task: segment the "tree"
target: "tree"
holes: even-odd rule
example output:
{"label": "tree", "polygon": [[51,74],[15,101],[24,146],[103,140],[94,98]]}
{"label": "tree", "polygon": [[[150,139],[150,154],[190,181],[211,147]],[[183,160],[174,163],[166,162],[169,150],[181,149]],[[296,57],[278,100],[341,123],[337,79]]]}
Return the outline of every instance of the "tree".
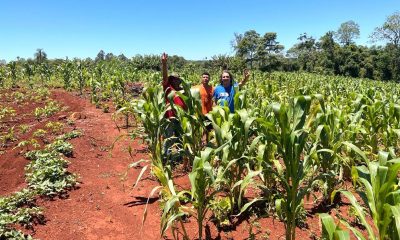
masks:
{"label": "tree", "polygon": [[260,68],[263,70],[269,70],[276,69],[281,65],[279,56],[276,55],[281,53],[281,52],[284,48],[284,46],[279,44],[277,40],[277,34],[274,32],[268,32],[264,34],[264,35],[259,41],[257,49],[257,57],[259,60]]}
{"label": "tree", "polygon": [[400,12],[396,12],[392,15],[388,16],[384,24],[380,27],[375,28],[375,30],[370,37],[373,41],[380,41],[378,40],[388,41],[393,44],[396,48],[398,48],[400,43]]}
{"label": "tree", "polygon": [[258,63],[258,67],[263,70],[267,70],[276,69],[280,64],[281,56],[278,56],[284,48],[284,46],[279,44],[277,40],[277,34],[274,32],[267,32],[261,37],[259,33],[254,30],[249,30],[243,34],[239,34],[235,33],[235,37],[231,44],[236,52],[236,56],[243,59],[245,62],[250,64],[250,68],[253,70],[254,62]]}
{"label": "tree", "polygon": [[114,54],[112,53],[107,53],[105,56],[105,60],[108,61],[110,61],[115,58]]}
{"label": "tree", "polygon": [[130,60],[123,54],[119,54],[121,55],[117,55],[119,56],[117,58],[121,61],[125,61],[123,62]]}
{"label": "tree", "polygon": [[298,39],[300,42],[296,44],[290,49],[289,48],[288,54],[292,57],[297,58],[298,61],[301,69],[303,70],[312,72],[314,69],[316,62],[317,58],[316,53],[317,48],[316,44],[316,40],[312,37],[307,35],[307,33],[302,33]]}
{"label": "tree", "polygon": [[95,62],[102,61],[106,60],[105,59],[105,52],[102,50],[100,50],[95,59]]}
{"label": "tree", "polygon": [[34,57],[39,64],[43,63],[43,61],[47,60],[47,55],[44,51],[43,49],[37,49],[35,55],[34,53]]}
{"label": "tree", "polygon": [[336,35],[336,39],[341,43],[345,45],[348,45],[354,42],[354,39],[359,38],[360,33],[359,26],[358,24],[351,20],[341,24],[335,35]]}
{"label": "tree", "polygon": [[320,54],[319,61],[319,65],[322,66],[325,74],[338,74],[338,71],[337,54],[339,46],[334,40],[334,36],[335,32],[330,31],[325,34],[325,35],[321,37],[319,42],[318,44],[320,49],[322,50]]}
{"label": "tree", "polygon": [[250,63],[250,67],[252,70],[253,66],[253,61],[257,59],[257,55],[256,55],[260,40],[260,35],[254,30],[248,30],[250,31],[246,31],[243,35],[241,34],[236,34],[235,32],[235,38],[232,43],[232,44],[237,56],[241,57]]}

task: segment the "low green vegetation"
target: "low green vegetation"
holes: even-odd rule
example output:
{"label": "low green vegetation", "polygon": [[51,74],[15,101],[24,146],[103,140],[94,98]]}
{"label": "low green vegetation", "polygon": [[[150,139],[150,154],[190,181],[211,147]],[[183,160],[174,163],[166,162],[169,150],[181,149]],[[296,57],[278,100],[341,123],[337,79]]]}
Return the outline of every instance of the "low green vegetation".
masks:
{"label": "low green vegetation", "polygon": [[[38,195],[53,197],[63,193],[69,189],[73,188],[77,183],[77,175],[67,172],[68,161],[63,158],[62,154],[69,157],[72,153],[72,145],[64,140],[80,136],[77,130],[60,136],[59,139],[49,144],[43,150],[32,150],[25,153],[26,158],[31,161],[26,167],[26,180],[28,184],[28,188],[24,189],[9,196],[0,198],[0,239],[32,239],[32,237],[14,228],[18,225],[28,228],[32,228],[32,223],[35,219],[40,223],[43,218],[42,210],[35,205],[35,200]],[[36,142],[31,142],[35,139],[31,139],[31,141],[24,141],[19,143],[18,147],[26,147],[28,151],[30,145],[34,146]]]}

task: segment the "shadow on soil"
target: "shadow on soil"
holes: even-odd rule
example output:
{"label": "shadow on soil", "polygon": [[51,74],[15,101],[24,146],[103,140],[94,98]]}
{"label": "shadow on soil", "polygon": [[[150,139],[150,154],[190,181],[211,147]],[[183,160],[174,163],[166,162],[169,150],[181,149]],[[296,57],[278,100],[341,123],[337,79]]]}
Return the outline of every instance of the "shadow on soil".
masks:
{"label": "shadow on soil", "polygon": [[151,198],[136,196],[135,197],[136,200],[135,200],[124,204],[124,206],[132,207],[136,206],[145,205],[148,201],[148,204],[151,204],[155,202],[160,199],[157,197]]}

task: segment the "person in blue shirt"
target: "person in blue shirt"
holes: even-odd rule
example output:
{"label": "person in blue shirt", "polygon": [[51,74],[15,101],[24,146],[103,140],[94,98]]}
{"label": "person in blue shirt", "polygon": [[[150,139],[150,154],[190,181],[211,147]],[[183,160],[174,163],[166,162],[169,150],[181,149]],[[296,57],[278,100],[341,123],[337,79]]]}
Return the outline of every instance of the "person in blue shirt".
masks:
{"label": "person in blue shirt", "polygon": [[232,114],[234,111],[234,102],[235,88],[244,86],[244,85],[247,81],[250,75],[249,71],[246,69],[244,72],[242,81],[239,84],[234,82],[233,76],[229,71],[225,70],[222,73],[220,79],[220,83],[219,85],[215,87],[213,97],[215,99],[217,106],[218,104],[222,106],[223,106],[227,103]]}

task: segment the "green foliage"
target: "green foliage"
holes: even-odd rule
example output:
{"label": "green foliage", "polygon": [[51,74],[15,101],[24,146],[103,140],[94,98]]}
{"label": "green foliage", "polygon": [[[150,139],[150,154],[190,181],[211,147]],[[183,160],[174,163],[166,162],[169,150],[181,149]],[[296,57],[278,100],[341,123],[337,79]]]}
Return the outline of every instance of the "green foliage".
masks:
{"label": "green foliage", "polygon": [[54,195],[76,185],[76,176],[72,174],[68,173],[66,169],[68,162],[60,157],[55,151],[47,150],[42,150],[40,151],[27,152],[26,156],[30,158],[31,162],[26,166],[26,177],[29,187],[35,190],[40,194],[47,195]]}
{"label": "green foliage", "polygon": [[44,139],[47,133],[47,131],[43,129],[37,129],[37,130],[33,132],[32,136],[35,137],[42,139]]}
{"label": "green foliage", "polygon": [[[361,187],[357,192],[363,202],[367,207],[368,212],[373,220],[373,225],[368,223],[366,214],[364,212],[362,207],[353,194],[349,191],[339,190],[350,202],[354,208],[356,213],[359,218],[361,223],[367,230],[369,239],[400,239],[400,216],[399,212],[400,208],[400,193],[398,190],[398,175],[400,168],[400,159],[391,159],[389,153],[385,152],[380,152],[378,156],[378,161],[370,161],[364,157],[366,161],[367,166],[358,166],[353,168],[352,175],[353,180]],[[352,227],[348,226],[352,232],[356,235],[358,239],[364,239],[361,233]],[[374,229],[376,229],[379,236],[376,236]],[[337,193],[334,191],[332,197]]]}
{"label": "green foliage", "polygon": [[309,140],[309,133],[306,125],[311,103],[311,96],[300,96],[295,98],[293,102],[288,106],[280,104],[274,104],[273,109],[276,120],[279,126],[276,131],[273,141],[277,146],[277,151],[283,159],[284,169],[283,174],[276,168],[270,166],[272,172],[278,178],[283,189],[282,196],[276,200],[276,206],[278,214],[286,219],[285,223],[286,229],[286,239],[295,239],[295,233],[296,219],[303,206],[303,199],[310,191],[313,184],[320,176],[317,171],[316,167],[312,162],[312,156],[316,150],[312,145],[306,144]]}
{"label": "green foliage", "polygon": [[32,239],[32,237],[24,234],[19,230],[14,229],[17,224],[26,227],[32,227],[32,223],[35,219],[39,221],[43,220],[42,210],[34,205],[34,200],[37,195],[42,195],[53,196],[62,193],[76,185],[77,176],[69,173],[66,169],[68,162],[60,157],[59,153],[54,150],[59,143],[54,143],[42,150],[35,150],[27,152],[25,155],[27,159],[31,160],[29,164],[25,167],[26,173],[26,178],[29,188],[21,190],[8,197],[4,197],[0,198],[0,239]]}
{"label": "green foliage", "polygon": [[71,89],[72,85],[71,85],[73,70],[73,66],[72,62],[70,62],[67,58],[61,67],[61,69],[64,85],[64,89],[69,90]]}
{"label": "green foliage", "polygon": [[400,43],[400,34],[399,36],[400,28],[400,12],[396,12],[389,16],[388,16],[386,20],[382,26],[375,28],[375,29],[374,33],[370,36],[374,41],[381,40],[388,41],[390,42],[397,47],[399,47]]}
{"label": "green foliage", "polygon": [[15,88],[17,85],[17,74],[18,68],[17,70],[17,65],[16,61],[10,61],[12,62],[8,63],[8,66],[10,70],[9,75],[11,78],[12,88]]}
{"label": "green foliage", "polygon": [[39,208],[32,205],[34,198],[37,193],[28,189],[24,189],[20,191],[15,193],[8,197],[0,197],[0,239],[32,239],[32,237],[24,235],[21,231],[13,228],[16,224],[21,225],[25,227],[32,227],[32,219],[37,218],[42,218],[42,210]]}
{"label": "green foliage", "polygon": [[40,101],[44,101],[48,99],[50,95],[50,92],[48,88],[44,87],[39,87],[41,88],[37,88],[35,91],[34,99],[38,102]]}
{"label": "green foliage", "polygon": [[211,191],[209,190],[212,186],[214,184],[215,178],[213,174],[212,167],[210,164],[211,156],[213,150],[210,147],[201,152],[201,157],[196,157],[193,163],[192,171],[189,175],[191,186],[191,194],[193,201],[194,207],[197,211],[196,215],[198,227],[199,240],[203,239],[203,222],[210,205],[211,200],[218,191]]}
{"label": "green foliage", "polygon": [[25,102],[28,97],[28,94],[22,92],[16,91],[17,92],[13,92],[12,95],[13,99],[15,103],[20,104],[24,102]]}
{"label": "green foliage", "polygon": [[30,146],[32,146],[34,148],[39,148],[40,146],[40,145],[37,140],[32,138],[33,139],[27,140],[25,140],[18,143],[17,147],[20,148],[26,148],[26,151],[29,151],[30,150]]}
{"label": "green foliage", "polygon": [[[287,239],[294,239],[295,226],[301,226],[305,221],[307,215],[303,205],[304,198],[322,190],[324,203],[339,186],[342,180],[351,177],[350,172],[352,168],[367,164],[381,150],[388,150],[393,158],[400,152],[399,146],[400,112],[396,103],[399,99],[400,89],[396,84],[384,83],[366,80],[307,74],[270,73],[255,72],[256,81],[248,81],[246,92],[242,89],[235,96],[235,112],[231,114],[227,107],[216,106],[207,116],[211,121],[213,128],[210,142],[202,143],[201,138],[203,127],[198,112],[198,97],[196,92],[188,90],[188,85],[183,83],[184,91],[178,94],[187,103],[189,110],[185,111],[171,104],[171,108],[176,110],[182,133],[183,148],[193,168],[189,176],[191,183],[190,194],[185,190],[177,191],[172,180],[170,163],[162,161],[161,147],[164,140],[162,133],[170,121],[164,117],[167,106],[160,86],[152,87],[152,78],[142,98],[131,103],[142,122],[151,154],[151,170],[160,183],[160,188],[153,190],[160,192],[163,214],[162,236],[167,228],[175,229],[188,216],[195,216],[199,230],[199,237],[203,238],[203,226],[208,210],[212,210],[214,220],[221,226],[229,226],[234,218],[248,211],[258,202],[265,203],[267,215],[273,210],[285,223]],[[325,239],[349,239],[344,229],[353,231],[348,224],[342,221],[340,227],[332,227],[332,233],[324,233]],[[246,191],[257,186],[263,191],[250,199],[246,195]],[[331,45],[332,35],[328,35],[325,48],[335,50],[337,45]],[[138,182],[150,165],[145,165],[138,178]],[[396,208],[390,208],[392,212],[396,212]],[[314,188],[317,184],[323,188]]]}
{"label": "green foliage", "polygon": [[11,118],[15,116],[16,114],[16,110],[11,107],[5,107],[0,105],[0,121],[4,121],[7,118]]}
{"label": "green foliage", "polygon": [[72,156],[73,150],[73,148],[72,144],[61,139],[56,139],[55,141],[45,147],[50,151],[55,151],[69,157]]}
{"label": "green foliage", "polygon": [[354,40],[354,39],[358,38],[360,34],[359,25],[353,21],[351,20],[341,24],[336,34],[337,34],[337,38],[342,44],[347,45],[351,44]]}
{"label": "green foliage", "polygon": [[276,39],[277,39],[277,34],[274,32],[268,32],[261,36],[257,32],[253,30],[249,30],[242,34],[235,34],[235,39],[231,42],[236,52],[236,55],[244,59],[245,59],[246,63],[250,63],[250,68],[253,70],[254,62],[258,62],[259,69],[268,70],[268,71],[278,69],[280,69],[276,66],[280,65],[280,60],[282,57],[278,55],[284,48],[284,46],[279,44]]}
{"label": "green foliage", "polygon": [[349,232],[343,230],[340,226],[335,223],[333,219],[329,214],[323,213],[319,215],[322,225],[322,239],[325,240],[350,240],[350,237]]}
{"label": "green foliage", "polygon": [[37,107],[34,111],[35,118],[39,121],[44,118],[49,117],[60,111],[61,107],[57,102],[53,101],[48,101],[45,107],[44,108],[40,107]]}
{"label": "green foliage", "polygon": [[32,127],[26,124],[21,124],[19,127],[22,134],[24,134],[28,132],[30,129]]}
{"label": "green foliage", "polygon": [[55,134],[60,133],[63,131],[64,125],[64,124],[60,122],[56,122],[48,121],[50,122],[46,123],[45,127],[51,131],[51,133]]}
{"label": "green foliage", "polygon": [[67,133],[66,133],[57,137],[57,139],[64,140],[62,141],[68,140],[79,137],[83,135],[81,131],[75,130],[72,131]]}
{"label": "green foliage", "polygon": [[1,145],[5,145],[10,142],[13,142],[17,140],[17,136],[15,134],[14,130],[14,126],[10,128],[5,133],[1,134],[0,135],[0,143]]}

